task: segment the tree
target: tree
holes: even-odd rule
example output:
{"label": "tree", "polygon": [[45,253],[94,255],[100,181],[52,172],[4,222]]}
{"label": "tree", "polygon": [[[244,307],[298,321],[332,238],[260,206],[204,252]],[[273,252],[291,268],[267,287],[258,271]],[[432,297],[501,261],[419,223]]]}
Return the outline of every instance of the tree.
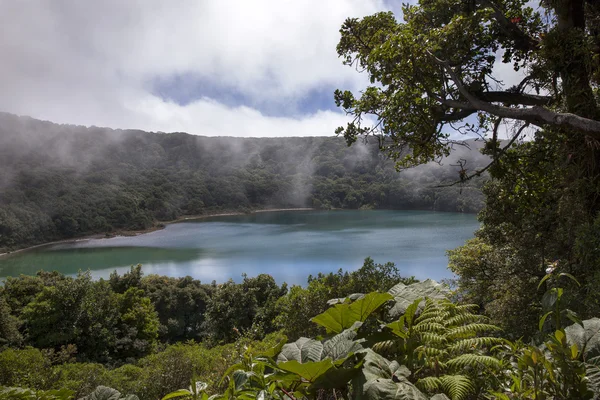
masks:
{"label": "tree", "polygon": [[[600,5],[597,1],[573,0],[540,1],[537,11],[521,0],[422,0],[419,5],[403,7],[404,22],[397,22],[391,13],[380,13],[360,19],[348,19],[342,27],[338,53],[346,63],[369,73],[371,84],[358,98],[348,91],[335,91],[335,102],[355,119],[346,126],[337,130],[351,145],[361,135],[375,135],[382,149],[397,161],[397,169],[439,160],[448,153],[460,135],[478,136],[485,141],[483,152],[491,157],[491,164],[476,169],[459,161],[459,180],[464,182],[487,171],[492,179],[485,187],[486,207],[479,217],[483,227],[476,233],[477,239],[451,253],[451,269],[457,274],[459,295],[480,305],[494,320],[517,336],[533,334],[536,329],[534,316],[540,311],[537,283],[551,267],[576,276],[583,286],[569,288],[573,298],[565,301],[585,318],[599,312],[594,290],[600,277],[598,222],[600,207],[600,32]],[[521,81],[512,87],[504,85],[496,67],[501,62],[510,65]],[[505,142],[501,136],[504,130],[508,136]]]}
{"label": "tree", "polygon": [[143,289],[156,309],[160,322],[159,334],[161,341],[172,342],[191,340],[200,340],[203,332],[201,328],[212,288],[208,285],[204,285],[199,281],[188,276],[183,278],[173,278],[155,275],[150,275],[142,280]]}
{"label": "tree", "polygon": [[[573,0],[540,1],[541,10],[535,11],[523,0],[423,0],[416,6],[403,7],[404,22],[398,23],[391,12],[380,13],[361,19],[347,19],[340,30],[342,36],[337,49],[345,64],[354,66],[368,73],[372,84],[357,98],[349,91],[335,91],[335,102],[355,119],[345,127],[337,130],[350,144],[363,134],[376,134],[382,141],[382,147],[403,166],[410,166],[438,159],[448,153],[452,141],[447,127],[466,133],[490,136],[489,153],[497,159],[507,147],[499,148],[499,124],[506,122],[517,126],[510,143],[521,135],[525,126],[566,131],[572,149],[577,149],[580,160],[598,160],[598,152],[582,145],[590,142],[597,143],[600,138],[600,109],[596,95],[600,78],[600,5],[595,1]],[[517,86],[505,87],[493,67],[500,57],[517,71],[524,71],[524,77]],[[467,117],[477,115],[476,123]]]}
{"label": "tree", "polygon": [[157,344],[159,321],[155,310],[149,298],[144,296],[144,291],[131,286],[125,293],[118,295],[117,301],[120,314],[116,330],[116,357],[123,360],[140,358],[152,352],[155,348]]}
{"label": "tree", "polygon": [[92,285],[91,276],[89,272],[78,275],[75,279],[69,278],[58,281],[52,286],[44,286],[43,290],[23,309],[22,317],[25,321],[29,340],[38,348],[57,347],[74,343],[77,338],[76,328],[80,317],[82,302]]}
{"label": "tree", "polygon": [[288,291],[285,283],[280,287],[270,275],[262,274],[250,279],[244,274],[242,284],[237,284],[231,280],[217,287],[208,304],[205,316],[206,320],[204,324],[207,330],[207,334],[212,340],[231,342],[238,338],[240,334],[247,333],[254,336],[258,336],[275,331],[274,320],[277,314],[276,301]]}
{"label": "tree", "polygon": [[17,345],[23,340],[18,329],[19,324],[17,319],[9,313],[11,311],[5,299],[1,296],[2,292],[0,288],[0,349],[2,349],[6,346]]}

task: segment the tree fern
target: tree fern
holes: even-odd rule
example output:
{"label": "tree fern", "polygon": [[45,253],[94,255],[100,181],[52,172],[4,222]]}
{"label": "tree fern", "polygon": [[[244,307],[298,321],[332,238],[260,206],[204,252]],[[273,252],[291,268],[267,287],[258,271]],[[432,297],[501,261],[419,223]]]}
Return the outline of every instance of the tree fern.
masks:
{"label": "tree fern", "polygon": [[452,339],[468,338],[473,337],[480,333],[500,330],[497,326],[489,324],[483,323],[472,323],[455,327],[448,330],[448,336]]}
{"label": "tree fern", "polygon": [[415,385],[421,390],[427,392],[434,392],[440,390],[442,387],[442,382],[439,377],[433,376],[428,376],[418,380]]}
{"label": "tree fern", "polygon": [[484,347],[488,347],[488,348],[503,342],[503,339],[498,338],[494,337],[475,337],[473,338],[461,339],[448,346],[448,350],[452,352],[463,352],[470,349],[479,349]]}
{"label": "tree fern", "polygon": [[588,380],[588,385],[590,389],[594,392],[596,398],[600,398],[600,356],[596,356],[586,361],[585,364],[586,376]]}
{"label": "tree fern", "polygon": [[[501,367],[501,362],[487,353],[487,349],[499,343],[500,339],[482,334],[499,330],[496,326],[489,324],[487,318],[473,313],[476,307],[471,305],[457,305],[446,299],[416,299],[414,303],[407,307],[407,311],[421,312],[417,315],[403,315],[399,320],[387,325],[393,332],[399,336],[396,357],[399,362],[406,365],[414,372],[413,376],[419,388],[431,394],[442,391],[453,399],[464,399],[468,394],[476,391],[476,382],[482,382],[481,375],[493,373]],[[388,352],[394,348],[388,342],[385,347]],[[420,307],[415,307],[420,302]]]}
{"label": "tree fern", "polygon": [[455,369],[459,369],[469,367],[475,368],[483,366],[495,368],[501,368],[501,361],[494,357],[484,355],[476,354],[470,354],[468,353],[460,355],[449,360],[446,363],[447,366]]}
{"label": "tree fern", "polygon": [[472,382],[470,378],[464,375],[445,375],[440,378],[441,384],[444,391],[449,394],[452,400],[461,400],[466,398],[469,394],[474,392],[474,387]]}

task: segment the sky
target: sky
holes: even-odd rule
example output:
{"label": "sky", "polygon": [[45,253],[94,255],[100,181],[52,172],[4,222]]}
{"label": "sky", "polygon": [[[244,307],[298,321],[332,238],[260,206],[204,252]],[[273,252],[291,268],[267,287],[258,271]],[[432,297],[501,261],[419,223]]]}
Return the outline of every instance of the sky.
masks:
{"label": "sky", "polygon": [[332,94],[336,88],[359,90],[367,85],[367,77],[342,64],[335,51],[341,25],[347,17],[360,17],[391,8],[382,0],[175,0],[171,1],[141,0],[64,1],[0,0],[0,89],[0,110],[59,123],[140,129],[167,132],[180,131],[210,136],[331,136],[337,126],[344,125],[348,118],[335,107]]}
{"label": "sky", "polygon": [[332,136],[336,127],[346,124],[348,118],[334,105],[333,92],[336,88],[357,92],[368,85],[368,77],[341,63],[335,49],[339,39],[339,29],[345,19],[392,9],[400,20],[400,2],[393,0],[133,0],[73,1],[0,0],[0,110],[59,123],[166,132],[180,131],[207,136]]}

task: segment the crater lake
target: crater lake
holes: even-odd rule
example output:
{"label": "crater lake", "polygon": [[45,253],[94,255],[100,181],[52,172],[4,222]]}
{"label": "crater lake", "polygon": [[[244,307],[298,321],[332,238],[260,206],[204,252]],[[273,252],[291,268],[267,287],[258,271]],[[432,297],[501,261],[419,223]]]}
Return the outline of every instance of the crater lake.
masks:
{"label": "crater lake", "polygon": [[307,277],[312,274],[359,269],[366,257],[371,257],[377,263],[394,262],[403,276],[414,276],[419,279],[429,278],[439,280],[453,277],[447,266],[446,250],[456,248],[472,237],[479,224],[474,214],[425,211],[357,210],[334,211],[295,211],[261,212],[244,215],[209,217],[170,224],[163,229],[136,236],[125,236],[102,239],[85,239],[43,246],[0,256],[0,279],[21,274],[33,275],[39,270],[56,270],[67,275],[73,275],[89,269],[94,278],[107,278],[115,270],[120,273],[128,271],[131,265],[142,264],[144,275],[155,274],[177,277],[189,275],[206,283],[213,281],[223,282],[231,278],[239,283],[243,274],[254,276],[263,273],[272,275],[279,283],[306,284]]}

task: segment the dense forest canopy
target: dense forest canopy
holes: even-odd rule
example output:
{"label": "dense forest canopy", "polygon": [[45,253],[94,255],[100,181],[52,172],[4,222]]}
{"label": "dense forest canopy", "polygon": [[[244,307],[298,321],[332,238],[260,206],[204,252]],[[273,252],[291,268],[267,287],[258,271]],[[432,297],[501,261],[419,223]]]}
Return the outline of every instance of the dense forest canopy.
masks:
{"label": "dense forest canopy", "polygon": [[471,165],[485,165],[489,158],[478,153],[478,142],[469,142],[473,150],[460,145],[445,162],[447,168],[432,164],[399,176],[394,169],[393,163],[379,153],[376,141],[348,148],[340,138],[255,138],[205,137],[179,133],[163,134],[55,124],[7,114],[0,114],[0,252],[31,244],[94,233],[145,229],[160,221],[173,220],[183,215],[198,215],[224,211],[249,211],[253,209],[300,207],[328,208],[350,208],[419,209],[466,212],[476,212],[482,207],[481,182],[457,188],[435,188],[440,182],[454,182],[458,177],[456,169],[448,165],[465,158]]}

